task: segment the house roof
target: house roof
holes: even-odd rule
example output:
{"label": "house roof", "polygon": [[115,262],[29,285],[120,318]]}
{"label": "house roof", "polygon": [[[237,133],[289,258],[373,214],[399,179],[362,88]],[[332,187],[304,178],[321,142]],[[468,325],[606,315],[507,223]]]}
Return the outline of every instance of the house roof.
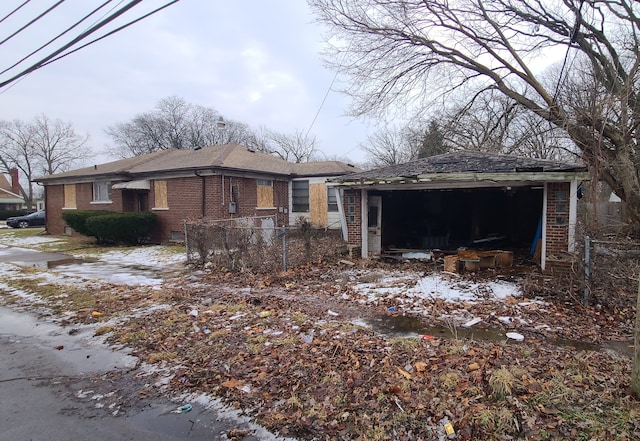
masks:
{"label": "house roof", "polygon": [[352,166],[336,161],[295,164],[269,154],[250,150],[238,144],[229,144],[225,145],[207,147],[197,150],[179,150],[175,149],[158,151],[149,154],[42,177],[35,180],[39,182],[64,181],[82,178],[98,178],[105,177],[123,179],[128,179],[178,171],[213,169],[220,169],[247,172],[254,172],[278,175],[312,176],[317,175],[336,176],[360,170]]}
{"label": "house roof", "polygon": [[10,182],[5,174],[0,174],[0,203],[5,204],[23,204],[24,200],[22,196],[18,194],[12,192],[12,187]]}
{"label": "house roof", "polygon": [[415,160],[402,164],[389,166],[335,178],[334,181],[343,183],[388,182],[433,180],[440,178],[452,179],[456,177],[460,179],[476,179],[481,180],[485,175],[493,178],[502,174],[512,179],[520,175],[524,178],[531,179],[533,175],[539,176],[538,180],[543,181],[545,175],[585,172],[587,167],[580,165],[548,160],[528,158],[500,154],[470,151],[459,151]]}

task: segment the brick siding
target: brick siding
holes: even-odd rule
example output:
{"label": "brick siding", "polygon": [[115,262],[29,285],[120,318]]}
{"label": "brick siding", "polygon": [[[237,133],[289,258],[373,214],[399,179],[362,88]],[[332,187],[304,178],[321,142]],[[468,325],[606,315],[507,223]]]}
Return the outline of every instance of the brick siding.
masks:
{"label": "brick siding", "polygon": [[[148,194],[147,209],[158,215],[158,225],[152,236],[152,242],[162,243],[170,241],[172,231],[182,233],[184,229],[184,220],[203,218],[203,179],[205,184],[204,195],[204,217],[214,219],[225,219],[237,217],[277,215],[277,225],[286,225],[288,221],[287,209],[288,193],[288,181],[273,181],[274,207],[266,209],[257,209],[257,187],[255,178],[234,177],[216,175],[202,177],[197,176],[167,179],[167,209],[154,209],[155,205],[153,184],[151,180],[151,191],[142,191]],[[76,210],[105,210],[117,212],[128,211],[135,211],[137,207],[127,197],[123,202],[123,190],[113,189],[110,203],[92,203],[93,195],[93,183],[77,183],[76,188]],[[64,212],[64,185],[47,185],[45,195],[47,215],[47,231],[54,235],[64,234],[66,223],[54,213]],[[236,213],[229,213],[229,204],[232,191],[237,206]]]}

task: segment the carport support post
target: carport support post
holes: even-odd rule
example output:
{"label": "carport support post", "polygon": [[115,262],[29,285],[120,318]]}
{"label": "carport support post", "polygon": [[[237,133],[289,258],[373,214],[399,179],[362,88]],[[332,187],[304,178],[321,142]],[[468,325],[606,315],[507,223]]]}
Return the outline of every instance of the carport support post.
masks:
{"label": "carport support post", "polygon": [[636,316],[634,332],[634,355],[631,382],[631,388],[634,395],[638,398],[640,398],[640,281],[639,279],[637,298]]}
{"label": "carport support post", "polygon": [[584,268],[585,274],[585,286],[584,291],[583,306],[586,307],[589,305],[590,293],[590,268],[591,262],[590,256],[591,242],[589,236],[585,236]]}
{"label": "carport support post", "polygon": [[282,259],[283,271],[287,271],[287,260],[286,239],[286,226],[283,225],[282,229],[283,229],[281,236],[282,236]]}

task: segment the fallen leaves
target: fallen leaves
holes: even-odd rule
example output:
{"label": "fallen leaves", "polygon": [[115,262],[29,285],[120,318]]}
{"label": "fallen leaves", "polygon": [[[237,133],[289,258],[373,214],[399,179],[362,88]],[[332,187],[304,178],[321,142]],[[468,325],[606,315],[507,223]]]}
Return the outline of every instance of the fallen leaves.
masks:
{"label": "fallen leaves", "polygon": [[[378,314],[408,314],[406,304],[382,297],[373,305],[353,287],[367,272],[342,265],[336,268],[312,267],[270,275],[236,276],[226,273],[203,275],[194,283],[166,283],[162,290],[151,292],[144,288],[133,288],[116,296],[97,292],[100,308],[108,317],[121,314],[121,325],[101,327],[99,334],[110,333],[112,341],[131,345],[142,360],[172,369],[173,376],[166,386],[174,394],[197,391],[219,397],[228,404],[254,415],[258,422],[279,433],[306,439],[351,439],[358,433],[361,439],[436,439],[445,434],[444,417],[455,427],[457,439],[572,439],[572,433],[586,434],[590,439],[607,439],[603,427],[610,427],[630,439],[638,436],[640,428],[632,424],[635,406],[627,397],[630,360],[600,352],[582,352],[573,347],[549,345],[544,337],[585,336],[597,341],[605,333],[620,335],[608,319],[587,310],[581,318],[568,304],[509,298],[505,301],[451,302],[414,300],[415,313],[438,321],[443,314],[453,318],[450,337],[420,333],[411,338],[387,338],[359,325],[357,319]],[[491,341],[474,338],[474,334],[489,326],[496,327],[501,338]],[[516,328],[528,337],[522,342],[506,342],[505,332]],[[469,338],[464,338],[455,324],[471,323]],[[239,430],[226,435],[233,440],[249,435]],[[91,309],[76,319],[87,320]],[[586,421],[614,423],[587,425]],[[549,328],[536,328],[548,323]]]}

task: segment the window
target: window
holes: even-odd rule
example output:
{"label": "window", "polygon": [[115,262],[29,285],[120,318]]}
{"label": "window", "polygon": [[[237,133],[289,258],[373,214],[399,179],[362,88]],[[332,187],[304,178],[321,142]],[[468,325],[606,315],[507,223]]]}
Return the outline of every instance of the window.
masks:
{"label": "window", "polygon": [[154,181],[153,190],[154,188],[154,209],[168,209],[167,183],[167,182],[163,180]]}
{"label": "window", "polygon": [[338,210],[338,206],[336,192],[337,191],[335,187],[327,187],[327,205],[328,203],[327,210],[330,212],[337,212]]}
{"label": "window", "polygon": [[292,183],[292,212],[309,212],[309,180],[293,180]]}
{"label": "window", "polygon": [[63,209],[77,209],[76,202],[76,188],[75,184],[64,184],[63,189]]}
{"label": "window", "polygon": [[110,181],[95,181],[93,184],[93,202],[111,202],[111,185]]}
{"label": "window", "polygon": [[257,208],[274,208],[273,197],[273,180],[256,179],[257,189]]}

